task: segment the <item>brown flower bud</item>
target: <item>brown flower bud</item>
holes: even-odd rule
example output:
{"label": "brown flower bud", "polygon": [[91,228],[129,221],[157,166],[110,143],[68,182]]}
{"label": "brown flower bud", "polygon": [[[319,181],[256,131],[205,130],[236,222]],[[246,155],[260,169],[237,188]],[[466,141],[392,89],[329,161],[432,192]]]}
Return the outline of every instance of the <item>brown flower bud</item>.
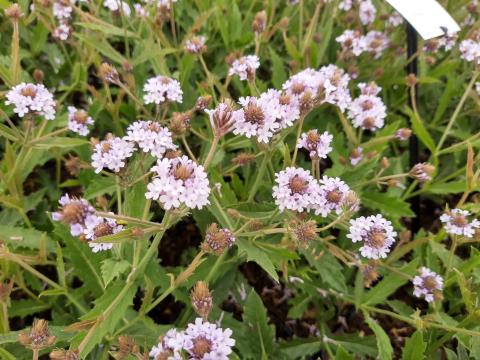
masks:
{"label": "brown flower bud", "polygon": [[188,113],[182,113],[174,112],[171,120],[169,125],[169,129],[173,134],[177,136],[181,136],[184,135],[187,131],[189,127],[189,123],[191,115]]}
{"label": "brown flower bud", "polygon": [[387,182],[387,186],[390,188],[394,188],[399,187],[400,183],[397,179],[389,179]]}
{"label": "brown flower bud", "polygon": [[253,154],[242,152],[240,153],[238,153],[232,160],[232,161],[235,165],[244,166],[253,161],[256,159],[256,156]]}
{"label": "brown flower bud", "polygon": [[75,156],[69,155],[69,158],[64,161],[64,165],[68,173],[72,176],[76,176],[79,174],[81,167],[80,158]]}
{"label": "brown flower bud", "polygon": [[106,210],[108,207],[108,199],[104,196],[97,196],[95,199],[96,206],[99,208],[104,209]]}
{"label": "brown flower bud", "polygon": [[260,34],[265,30],[267,21],[267,14],[265,10],[264,10],[257,13],[252,23],[252,28],[255,33]]}
{"label": "brown flower bud", "polygon": [[202,250],[208,253],[212,253],[218,256],[232,246],[235,241],[235,238],[231,231],[225,228],[220,228],[216,223],[212,223],[207,229],[205,238],[202,244]]}
{"label": "brown flower bud", "polygon": [[236,209],[232,209],[231,208],[227,209],[227,214],[231,217],[235,219],[237,219],[241,217],[241,214]]}
{"label": "brown flower bud", "polygon": [[304,247],[307,247],[309,243],[317,238],[316,227],[316,221],[310,220],[305,222],[295,221],[292,225],[292,234],[295,241],[300,245]]}
{"label": "brown flower bud", "polygon": [[15,21],[17,21],[24,15],[19,5],[15,3],[8,7],[5,11],[5,15]]}
{"label": "brown flower bud", "polygon": [[55,360],[76,360],[80,359],[79,354],[78,356],[78,351],[67,350],[63,349],[54,349],[49,355],[50,359]]}
{"label": "brown flower bud", "polygon": [[119,81],[119,76],[118,71],[110,64],[106,62],[102,63],[98,71],[98,74],[101,79],[106,82],[113,83],[118,83]]}
{"label": "brown flower bud", "polygon": [[95,137],[91,137],[89,140],[91,147],[93,148],[100,143],[100,140],[99,139]]}
{"label": "brown flower bud", "polygon": [[358,211],[360,207],[360,200],[356,192],[351,190],[346,195],[343,201],[342,206],[343,210],[346,212],[354,213]]}
{"label": "brown flower bud", "polygon": [[367,159],[373,159],[378,153],[378,152],[374,150],[375,151],[371,151],[367,153]]}
{"label": "brown flower bud", "polygon": [[32,76],[36,83],[42,83],[44,78],[44,74],[42,70],[38,69],[35,69],[32,75]]}
{"label": "brown flower bud", "polygon": [[242,54],[238,51],[234,51],[236,52],[230,53],[225,57],[225,62],[230,66],[232,65],[234,61],[238,59],[241,55]]}
{"label": "brown flower bud", "polygon": [[37,350],[45,348],[55,344],[56,336],[50,336],[48,328],[48,321],[41,319],[35,319],[32,326],[28,332],[22,332],[18,334],[19,341],[22,345],[29,348],[33,350]]}
{"label": "brown flower bud", "polygon": [[170,159],[174,159],[178,157],[182,156],[182,152],[179,150],[167,150],[167,151],[164,155],[165,158]]}
{"label": "brown flower bud", "polygon": [[0,302],[4,303],[8,303],[11,291],[12,291],[13,285],[14,283],[12,279],[7,283],[5,282],[0,283]]}
{"label": "brown flower bud", "polygon": [[191,303],[192,301],[192,306],[195,312],[205,320],[207,320],[213,306],[213,301],[211,293],[208,288],[207,282],[200,281],[196,283],[193,289],[190,293]]}
{"label": "brown flower bud", "polygon": [[412,134],[412,130],[407,128],[401,128],[397,130],[395,134],[395,138],[404,141],[408,139],[409,139]]}
{"label": "brown flower bud", "polygon": [[382,157],[380,163],[381,167],[384,169],[386,169],[390,167],[390,162],[388,158],[386,157]]}
{"label": "brown flower bud", "polygon": [[118,360],[122,360],[126,359],[130,356],[128,355],[134,354],[139,352],[139,348],[135,341],[131,336],[121,335],[118,338],[118,350],[115,354],[115,359]]}
{"label": "brown flower bud", "polygon": [[132,72],[133,70],[133,65],[131,65],[128,61],[124,61],[122,64],[122,69],[126,72]]}
{"label": "brown flower bud", "polygon": [[405,79],[405,80],[407,87],[411,87],[409,88],[416,86],[418,83],[418,79],[415,74],[411,73]]}
{"label": "brown flower bud", "polygon": [[198,111],[203,111],[209,107],[212,101],[212,96],[210,95],[205,95],[199,97],[196,102],[195,109]]}
{"label": "brown flower bud", "polygon": [[[219,137],[224,135],[230,131],[233,126],[234,104],[231,99],[226,99],[221,103],[213,110],[208,110],[210,123],[215,136]],[[252,122],[255,121],[259,122],[263,120],[262,116],[264,116],[261,110],[252,105],[248,105],[244,110],[246,118],[252,119]]]}
{"label": "brown flower bud", "polygon": [[139,238],[143,237],[145,234],[143,230],[140,228],[136,227],[131,230],[132,237],[133,236]]}
{"label": "brown flower bud", "polygon": [[278,27],[283,30],[287,30],[289,27],[289,18],[287,17],[285,17],[281,19],[278,24]]}
{"label": "brown flower bud", "polygon": [[425,60],[427,64],[432,66],[436,64],[437,61],[435,57],[431,56],[425,56]]}
{"label": "brown flower bud", "polygon": [[410,170],[409,175],[409,176],[416,180],[420,182],[423,182],[430,181],[435,170],[435,166],[431,164],[427,163],[421,163],[414,165],[414,167]]}
{"label": "brown flower bud", "polygon": [[412,234],[410,230],[403,230],[405,231],[401,231],[399,235],[400,242],[404,243],[406,242],[410,242],[412,238]]}
{"label": "brown flower bud", "polygon": [[362,271],[363,273],[364,285],[366,288],[370,288],[374,282],[378,280],[379,276],[377,263],[374,261],[370,261],[368,264],[363,267]]}
{"label": "brown flower bud", "polygon": [[263,226],[263,223],[259,220],[252,220],[249,224],[248,228],[252,231],[256,231],[260,230]]}
{"label": "brown flower bud", "polygon": [[320,44],[322,40],[322,38],[321,34],[317,33],[313,35],[313,41],[318,44]]}

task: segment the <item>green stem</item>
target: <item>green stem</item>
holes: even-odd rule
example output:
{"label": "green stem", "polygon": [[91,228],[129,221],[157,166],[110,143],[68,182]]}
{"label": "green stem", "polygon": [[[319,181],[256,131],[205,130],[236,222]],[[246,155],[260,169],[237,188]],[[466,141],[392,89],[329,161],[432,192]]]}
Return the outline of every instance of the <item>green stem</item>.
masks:
{"label": "green stem", "polygon": [[259,187],[264,177],[269,160],[270,162],[271,155],[269,152],[265,152],[264,158],[263,159],[258,169],[256,178],[249,195],[248,200],[249,203],[253,201]]}
{"label": "green stem", "polygon": [[207,170],[215,154],[220,138],[218,135],[215,135],[212,142],[208,153],[203,166],[204,166],[205,171]]}

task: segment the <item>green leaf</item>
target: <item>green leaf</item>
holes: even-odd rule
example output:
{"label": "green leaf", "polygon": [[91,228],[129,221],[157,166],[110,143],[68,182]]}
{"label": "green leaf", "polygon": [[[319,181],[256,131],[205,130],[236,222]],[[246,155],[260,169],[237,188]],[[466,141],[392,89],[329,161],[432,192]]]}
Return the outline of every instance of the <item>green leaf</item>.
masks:
{"label": "green leaf", "polygon": [[107,35],[110,35],[123,37],[138,38],[138,35],[126,29],[117,27],[111,24],[104,22],[96,23],[76,22],[75,25],[88,29],[101,32]]}
{"label": "green leaf", "polygon": [[417,330],[410,338],[406,340],[405,346],[402,353],[402,360],[406,360],[417,359],[419,360],[424,358],[424,353],[426,349],[426,344],[423,339],[422,331]]}
{"label": "green leaf", "polygon": [[409,204],[398,197],[392,197],[382,193],[367,192],[363,193],[361,197],[363,205],[372,209],[377,210],[381,210],[383,214],[389,215],[396,218],[405,217],[411,217],[416,216],[410,208]]}
{"label": "green leaf", "polygon": [[17,358],[5,349],[0,347],[0,359],[5,360],[16,360]]}
{"label": "green leaf", "polygon": [[45,311],[51,308],[51,305],[37,300],[26,299],[24,300],[12,301],[12,305],[9,309],[9,317],[25,317],[37,313]]}
{"label": "green leaf", "polygon": [[269,357],[273,352],[274,331],[272,326],[268,325],[267,313],[262,301],[258,294],[253,289],[247,298],[244,309],[243,321],[246,323],[250,330],[251,338],[251,345],[256,349],[256,353],[260,355],[261,353],[261,359],[269,359]]}
{"label": "green leaf", "polygon": [[409,115],[414,133],[420,140],[431,152],[435,152],[435,143],[433,139],[424,125],[423,121],[414,114],[412,110],[405,108],[408,115]]}
{"label": "green leaf", "polygon": [[105,56],[120,65],[125,63],[127,60],[104,39],[99,40],[98,38],[93,38],[87,37],[76,32],[75,31],[74,36],[80,40],[94,49],[97,50]]}
{"label": "green leaf", "polygon": [[65,294],[65,290],[61,289],[50,289],[42,291],[39,295],[39,298],[45,296],[57,296]]}
{"label": "green leaf", "polygon": [[47,250],[49,252],[53,252],[55,248],[54,249],[54,244],[51,238],[47,237],[46,233],[33,229],[28,229],[24,228],[5,225],[0,225],[0,239],[14,248],[18,248],[39,249],[40,241],[39,241],[41,237],[45,237]]}
{"label": "green leaf", "polygon": [[241,239],[237,239],[236,244],[238,247],[240,254],[245,253],[247,257],[247,261],[253,261],[257,263],[264,270],[277,282],[279,281],[278,275],[272,262],[265,252],[252,243],[247,240],[239,238]]}
{"label": "green leaf", "polygon": [[339,346],[335,355],[335,360],[354,360],[354,357],[347,352],[342,346]]}
{"label": "green leaf", "polygon": [[106,286],[115,278],[121,275],[130,267],[130,263],[125,260],[105,259],[102,263],[101,267],[102,277]]}
{"label": "green leaf", "polygon": [[408,264],[397,270],[406,275],[402,276],[395,272],[391,272],[386,276],[376,285],[369,291],[364,293],[364,295],[362,303],[366,305],[375,305],[381,303],[385,300],[399,288],[408,282],[408,278],[414,275],[418,266],[419,258],[416,258]]}
{"label": "green leaf", "polygon": [[373,319],[370,316],[366,311],[365,314],[365,318],[367,323],[374,333],[376,338],[378,352],[380,360],[389,360],[393,358],[393,349],[388,336],[385,332],[383,328]]}
{"label": "green leaf", "polygon": [[286,81],[287,77],[283,60],[275,51],[272,47],[269,47],[270,61],[271,59],[272,65],[272,81],[275,86],[275,87],[280,88],[285,81]]}
{"label": "green leaf", "polygon": [[99,196],[107,194],[112,194],[116,189],[115,177],[102,177],[96,176],[94,181],[91,182],[87,187],[84,194],[84,198],[88,200],[94,199]]}
{"label": "green leaf", "polygon": [[341,292],[347,292],[346,282],[344,274],[344,270],[342,266],[337,261],[334,256],[327,252],[319,259],[315,259],[315,257],[311,251],[306,250],[302,250],[302,254],[305,256],[308,261],[318,272],[323,281],[324,281],[334,289]]}
{"label": "green leaf", "polygon": [[55,137],[53,138],[48,138],[44,140],[34,142],[32,147],[35,149],[42,149],[46,150],[57,147],[58,148],[66,148],[68,149],[74,147],[81,146],[89,144],[88,140],[84,139],[77,138],[63,137]]}

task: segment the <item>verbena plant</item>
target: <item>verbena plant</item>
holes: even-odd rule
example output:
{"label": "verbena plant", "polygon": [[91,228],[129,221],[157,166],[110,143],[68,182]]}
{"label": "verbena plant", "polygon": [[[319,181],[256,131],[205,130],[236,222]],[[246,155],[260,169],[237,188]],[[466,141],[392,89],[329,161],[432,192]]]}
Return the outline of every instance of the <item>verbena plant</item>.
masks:
{"label": "verbena plant", "polygon": [[[477,31],[477,1],[442,1],[464,30],[424,43],[410,60],[406,57],[404,20],[383,1],[357,0],[310,1],[156,0],[146,2],[43,0],[14,4],[1,0],[0,67],[1,90],[0,257],[0,358],[5,359],[148,359],[352,359],[356,358],[451,359],[480,358],[480,337],[478,303],[480,222],[474,219],[478,206],[479,155],[477,66],[480,62],[480,40]],[[409,165],[408,140],[413,133],[420,140],[419,164]],[[405,74],[406,63],[417,59],[420,75]],[[421,206],[412,212],[411,201]]]}

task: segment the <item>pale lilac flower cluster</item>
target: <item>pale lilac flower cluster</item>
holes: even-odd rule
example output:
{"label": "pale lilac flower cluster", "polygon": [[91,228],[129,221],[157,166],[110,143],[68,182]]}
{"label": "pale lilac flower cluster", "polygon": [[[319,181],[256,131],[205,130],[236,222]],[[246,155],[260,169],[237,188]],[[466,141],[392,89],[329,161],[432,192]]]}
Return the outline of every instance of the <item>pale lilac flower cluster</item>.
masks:
{"label": "pale lilac flower cluster", "polygon": [[343,51],[347,53],[351,53],[356,56],[360,56],[364,51],[364,43],[362,34],[357,30],[351,30],[347,29],[339,36],[335,39],[341,46]]}
{"label": "pale lilac flower cluster", "polygon": [[355,166],[359,164],[363,159],[363,148],[359,147],[356,148],[350,152],[349,157],[350,162],[352,166]]}
{"label": "pale lilac flower cluster", "polygon": [[289,167],[284,170],[276,174],[275,185],[272,190],[274,199],[276,204],[282,212],[286,209],[299,212],[308,211],[310,210],[320,203],[319,196],[319,185],[308,170],[293,167]]}
{"label": "pale lilac flower cluster", "polygon": [[158,345],[153,347],[149,355],[155,359],[179,360],[184,359],[183,355],[187,355],[189,360],[228,360],[229,356],[232,352],[232,348],[235,344],[235,340],[231,338],[232,332],[229,328],[224,330],[215,324],[205,321],[201,318],[197,318],[194,323],[190,323],[184,331],[179,331],[173,328],[167,332]]}
{"label": "pale lilac flower cluster", "polygon": [[53,4],[53,16],[61,22],[71,19],[73,8],[71,7],[75,5],[75,0],[58,0],[60,1],[55,1]]}
{"label": "pale lilac flower cluster", "polygon": [[297,99],[300,107],[303,107],[308,100],[314,105],[328,103],[338,106],[343,112],[351,99],[348,87],[350,79],[349,75],[335,65],[332,64],[316,70],[309,68],[305,69],[289,78],[282,86],[286,94]]}
{"label": "pale lilac flower cluster", "polygon": [[375,85],[372,88],[372,85],[360,84],[359,87],[361,90],[361,95],[350,103],[348,110],[348,116],[352,121],[354,127],[357,128],[359,127],[365,130],[375,131],[383,127],[386,116],[386,107],[381,98],[376,95],[381,89]]}
{"label": "pale lilac flower cluster", "polygon": [[469,211],[465,210],[457,209],[453,209],[448,211],[441,215],[440,220],[444,225],[445,229],[449,234],[453,235],[457,235],[464,236],[470,238],[474,236],[476,229],[480,229],[480,222],[476,219],[469,221],[468,218],[471,215]]}
{"label": "pale lilac flower cluster", "polygon": [[38,115],[42,116],[47,120],[54,120],[56,111],[55,108],[56,104],[52,95],[43,84],[20,83],[7,92],[5,104],[8,105],[15,105],[13,110],[19,117],[23,118],[27,114]]}
{"label": "pale lilac flower cluster", "polygon": [[94,151],[92,155],[92,165],[95,169],[95,173],[100,173],[105,168],[118,173],[125,165],[125,160],[131,157],[134,151],[134,144],[124,139],[110,135],[106,139],[95,145]]}
{"label": "pale lilac flower cluster", "polygon": [[61,207],[58,211],[52,213],[52,219],[55,221],[62,221],[70,226],[70,232],[72,236],[78,236],[84,233],[85,230],[88,225],[94,222],[95,218],[95,210],[86,199],[80,198],[71,198],[67,193],[60,198],[59,203]]}
{"label": "pale lilac flower cluster", "polygon": [[127,134],[124,139],[136,143],[141,150],[146,153],[150,153],[156,157],[162,157],[167,150],[174,150],[178,147],[173,142],[172,135],[168,128],[161,126],[158,122],[150,121],[136,121],[129,126],[127,130]]}
{"label": "pale lilac flower cluster", "polygon": [[194,54],[198,54],[204,51],[205,49],[206,37],[204,36],[194,36],[186,41],[185,44],[185,50],[190,53]]}
{"label": "pale lilac flower cluster", "polygon": [[343,212],[343,206],[345,202],[346,197],[350,191],[350,187],[344,182],[339,178],[333,178],[325,176],[319,181],[320,185],[319,189],[320,199],[319,203],[314,206],[315,214],[323,217],[327,217],[331,212],[335,212],[338,215]]}
{"label": "pale lilac flower cluster", "polygon": [[185,331],[185,340],[184,347],[192,360],[227,360],[232,351],[232,348],[235,344],[235,340],[231,338],[232,330],[228,328],[224,330],[216,325],[208,322],[200,318],[197,318],[194,323],[190,323]]}
{"label": "pale lilac flower cluster", "polygon": [[157,8],[161,8],[166,10],[170,10],[170,2],[175,3],[179,0],[143,0],[144,3],[148,4],[152,4],[157,6]]}
{"label": "pale lilac flower cluster", "polygon": [[393,244],[397,235],[392,226],[390,221],[386,220],[381,214],[366,217],[362,216],[356,219],[350,220],[349,234],[346,236],[351,239],[354,243],[362,241],[363,245],[360,249],[361,255],[370,259],[376,259],[385,258],[390,251],[390,248]]}
{"label": "pale lilac flower cluster", "polygon": [[99,216],[95,216],[93,220],[87,224],[86,228],[84,232],[86,239],[89,240],[88,244],[94,253],[107,250],[113,248],[113,243],[91,242],[105,236],[112,235],[117,233],[124,229],[122,225],[117,224],[116,220]]}
{"label": "pale lilac flower cluster", "polygon": [[337,37],[336,40],[341,46],[344,52],[353,54],[355,56],[359,56],[364,53],[370,53],[377,59],[381,56],[384,50],[388,48],[390,42],[388,38],[384,33],[377,31],[369,31],[366,35],[362,35],[359,31],[349,30],[345,30],[343,34]]}
{"label": "pale lilac flower cluster", "polygon": [[339,9],[344,11],[348,11],[352,8],[353,4],[353,0],[341,0],[338,6]]}
{"label": "pale lilac flower cluster", "polygon": [[180,84],[177,80],[164,76],[158,76],[156,77],[150,78],[144,86],[144,93],[145,91],[144,100],[146,104],[154,103],[158,105],[167,102],[175,102],[182,103],[183,99],[183,92],[181,88]]}
{"label": "pale lilac flower cluster", "polygon": [[235,60],[230,67],[228,74],[230,76],[235,75],[239,76],[240,80],[244,81],[253,79],[255,75],[256,70],[260,65],[259,58],[255,55],[247,55]]}
{"label": "pale lilac flower cluster", "polygon": [[71,28],[69,22],[72,16],[73,8],[77,0],[58,0],[53,3],[53,13],[54,17],[59,21],[58,25],[53,29],[52,36],[56,39],[62,41],[66,41],[69,37],[71,32]]}
{"label": "pale lilac flower cluster", "polygon": [[133,4],[133,5],[135,12],[135,13],[138,17],[143,18],[148,16],[148,12],[141,4],[137,3]]}
{"label": "pale lilac flower cluster", "polygon": [[185,337],[183,332],[180,332],[175,329],[170,329],[161,339],[157,346],[153,346],[149,354],[149,356],[155,359],[178,360],[183,360],[181,353],[184,347]]}
{"label": "pale lilac flower cluster", "polygon": [[404,23],[404,19],[402,15],[396,11],[395,11],[389,16],[387,21],[389,25],[393,27],[397,27]]}
{"label": "pale lilac flower cluster", "polygon": [[89,131],[88,125],[93,125],[94,123],[93,119],[89,116],[86,111],[80,109],[80,110],[73,106],[68,106],[68,128],[72,131],[80,135],[84,136],[88,135]]}
{"label": "pale lilac flower cluster", "polygon": [[462,59],[467,60],[465,61],[473,62],[478,65],[480,64],[480,42],[476,39],[466,39],[461,42],[459,47],[461,54]]}
{"label": "pale lilac flower cluster", "polygon": [[437,299],[441,297],[441,293],[443,289],[443,280],[441,276],[426,267],[422,267],[419,269],[420,275],[414,277],[412,282],[414,286],[414,290],[413,295],[419,298],[423,297],[427,302],[432,302]]}
{"label": "pale lilac flower cluster", "polygon": [[280,129],[280,107],[278,98],[271,96],[271,93],[262,93],[258,98],[250,96],[240,98],[239,102],[242,107],[239,111],[235,113],[236,120],[234,124],[233,134],[242,134],[248,138],[255,137],[261,142],[268,143],[269,139]]}
{"label": "pale lilac flower cluster", "polygon": [[375,19],[377,11],[371,0],[359,0],[359,16],[360,20],[363,25],[368,25],[372,23]]}
{"label": "pale lilac flower cluster", "polygon": [[146,195],[147,199],[151,199],[159,201],[166,210],[179,207],[183,204],[191,209],[196,208],[200,209],[210,203],[208,199],[210,192],[209,182],[203,166],[196,164],[186,156],[182,156],[172,159],[164,158],[158,160],[156,165],[151,168],[151,171],[155,173],[154,177],[147,187],[147,191]]}
{"label": "pale lilac flower cluster", "polygon": [[127,2],[126,2],[122,0],[104,0],[103,4],[105,8],[109,9],[110,11],[114,13],[118,13],[121,11],[122,15],[127,16],[125,17],[130,17],[131,13],[131,11],[130,7]]}
{"label": "pale lilac flower cluster", "polygon": [[298,149],[303,148],[309,151],[310,158],[313,159],[326,158],[328,154],[332,151],[331,142],[332,144],[333,137],[330,133],[326,131],[322,134],[318,134],[318,130],[314,129],[302,134],[297,145]]}
{"label": "pale lilac flower cluster", "polygon": [[456,43],[458,36],[456,33],[449,32],[444,35],[444,36],[427,41],[424,47],[424,51],[427,51],[431,52],[436,53],[442,50],[444,51],[448,51],[452,50]]}
{"label": "pale lilac flower cluster", "polygon": [[53,31],[52,36],[56,39],[61,41],[65,41],[68,40],[69,36],[70,36],[71,28],[66,22],[61,22]]}

